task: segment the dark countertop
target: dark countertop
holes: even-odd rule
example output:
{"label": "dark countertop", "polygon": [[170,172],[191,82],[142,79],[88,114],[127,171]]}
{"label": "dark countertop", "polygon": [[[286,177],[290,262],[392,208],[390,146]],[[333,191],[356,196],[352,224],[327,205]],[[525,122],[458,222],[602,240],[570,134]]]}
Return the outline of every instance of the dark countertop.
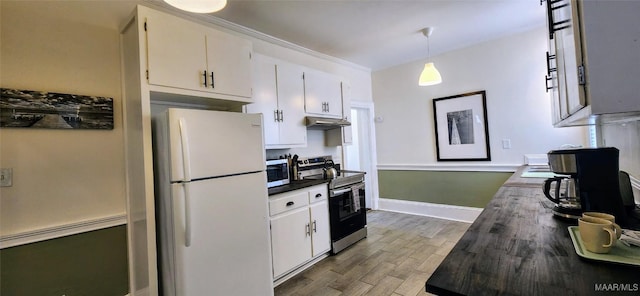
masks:
{"label": "dark countertop", "polygon": [[638,295],[640,291],[640,267],[585,260],[576,254],[567,227],[578,223],[555,218],[550,210],[553,204],[543,196],[542,187],[543,178],[520,178],[526,166],[518,170],[498,191],[483,211],[427,281],[425,286],[427,292],[442,295],[582,295],[603,294],[595,289],[604,285],[614,291],[627,295]]}
{"label": "dark countertop", "polygon": [[313,186],[325,183],[324,184],[328,183],[331,180],[318,180],[308,179],[310,180],[305,180],[291,181],[290,184],[283,185],[271,188],[268,189],[268,195],[270,196],[287,192]]}

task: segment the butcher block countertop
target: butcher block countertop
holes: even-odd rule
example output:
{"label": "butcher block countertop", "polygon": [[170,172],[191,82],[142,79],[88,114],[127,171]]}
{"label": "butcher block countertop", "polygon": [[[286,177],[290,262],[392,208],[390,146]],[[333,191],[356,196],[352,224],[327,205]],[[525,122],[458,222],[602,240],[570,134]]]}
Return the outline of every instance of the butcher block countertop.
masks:
{"label": "butcher block countertop", "polygon": [[568,226],[574,226],[578,223],[554,218],[550,208],[554,205],[543,196],[542,189],[543,178],[520,178],[521,174],[528,168],[526,166],[521,168],[501,187],[476,220],[426,282],[426,291],[440,295],[591,295],[613,294],[632,295],[640,295],[640,267],[587,260],[577,255],[568,231]]}

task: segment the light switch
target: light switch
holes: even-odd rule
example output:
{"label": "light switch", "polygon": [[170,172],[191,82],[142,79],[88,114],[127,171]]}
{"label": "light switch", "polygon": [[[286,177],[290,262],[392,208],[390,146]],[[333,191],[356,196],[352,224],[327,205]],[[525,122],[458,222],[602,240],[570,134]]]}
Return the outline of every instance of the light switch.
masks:
{"label": "light switch", "polygon": [[11,187],[12,185],[12,168],[1,168],[0,171],[0,187]]}

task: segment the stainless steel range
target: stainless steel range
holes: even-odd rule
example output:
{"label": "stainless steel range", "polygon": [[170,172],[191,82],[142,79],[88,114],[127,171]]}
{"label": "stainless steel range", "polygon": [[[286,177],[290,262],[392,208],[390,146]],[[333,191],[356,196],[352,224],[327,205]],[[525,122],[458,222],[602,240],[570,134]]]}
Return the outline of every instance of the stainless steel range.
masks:
{"label": "stainless steel range", "polygon": [[340,170],[339,165],[334,165],[331,156],[321,156],[323,157],[302,158],[298,160],[298,169],[299,177],[303,179],[324,179],[332,174],[327,174],[327,170],[331,167],[335,167],[338,173],[336,177],[330,179],[328,184],[329,194],[329,209],[332,245],[332,253],[335,254],[346,248],[367,236],[366,213],[364,181],[365,173],[357,171]]}

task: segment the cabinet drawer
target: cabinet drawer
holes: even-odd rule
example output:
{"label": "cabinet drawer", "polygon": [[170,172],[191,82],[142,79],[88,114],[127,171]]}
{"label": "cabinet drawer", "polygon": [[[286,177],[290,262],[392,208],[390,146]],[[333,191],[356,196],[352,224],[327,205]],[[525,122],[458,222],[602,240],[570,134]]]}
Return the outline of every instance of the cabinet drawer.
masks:
{"label": "cabinet drawer", "polygon": [[325,200],[327,200],[328,196],[328,191],[326,186],[318,186],[320,187],[315,187],[310,189],[308,192],[309,204]]}
{"label": "cabinet drawer", "polygon": [[303,191],[290,194],[284,194],[281,196],[277,196],[269,200],[269,207],[270,215],[273,216],[284,212],[302,207],[307,206],[309,202],[308,199],[308,191]]}

